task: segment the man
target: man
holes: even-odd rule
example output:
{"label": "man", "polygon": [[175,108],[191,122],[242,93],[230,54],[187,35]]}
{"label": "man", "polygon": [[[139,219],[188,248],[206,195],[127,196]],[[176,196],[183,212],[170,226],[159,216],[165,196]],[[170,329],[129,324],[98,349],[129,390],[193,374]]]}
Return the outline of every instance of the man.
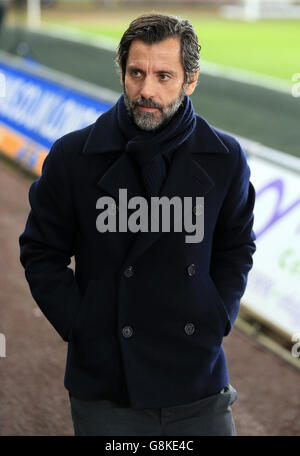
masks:
{"label": "man", "polygon": [[[32,184],[29,193],[31,209],[24,233],[20,236],[21,258],[33,297],[47,318],[68,345],[66,370],[64,383],[70,394],[72,416],[76,435],[236,435],[230,404],[235,401],[238,392],[230,385],[222,339],[230,333],[237,315],[255,250],[253,224],[254,189],[249,180],[250,173],[245,153],[234,138],[214,128],[194,112],[190,97],[196,86],[199,73],[199,46],[197,36],[190,22],[177,17],[150,13],[134,20],[122,37],[117,54],[123,92],[116,104],[88,127],[65,135],[54,143],[44,163],[41,177]],[[124,214],[134,217],[134,198],[148,202],[164,199],[164,208],[172,200],[190,202],[179,216],[170,217],[170,229],[149,230],[150,222],[158,220],[148,205],[139,215],[143,222],[140,230],[124,228]],[[186,241],[186,229],[175,229],[186,216],[195,224],[202,219],[204,231],[200,241]],[[68,266],[73,255],[76,263],[75,276]]]}

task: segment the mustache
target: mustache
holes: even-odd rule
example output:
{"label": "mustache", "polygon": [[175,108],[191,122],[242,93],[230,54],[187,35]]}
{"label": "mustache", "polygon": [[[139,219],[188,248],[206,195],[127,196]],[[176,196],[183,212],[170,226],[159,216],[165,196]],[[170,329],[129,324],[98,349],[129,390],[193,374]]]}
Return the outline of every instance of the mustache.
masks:
{"label": "mustache", "polygon": [[134,108],[137,106],[141,106],[157,108],[162,111],[163,110],[163,106],[161,104],[154,102],[151,98],[149,99],[145,99],[144,97],[140,97],[134,100],[133,100],[132,104]]}

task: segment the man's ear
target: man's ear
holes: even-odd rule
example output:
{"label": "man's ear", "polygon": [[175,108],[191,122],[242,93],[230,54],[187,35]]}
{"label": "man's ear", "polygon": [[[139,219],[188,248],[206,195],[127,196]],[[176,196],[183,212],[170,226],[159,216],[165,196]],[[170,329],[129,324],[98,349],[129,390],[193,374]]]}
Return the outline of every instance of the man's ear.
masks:
{"label": "man's ear", "polygon": [[188,80],[186,91],[186,95],[191,95],[193,93],[196,86],[198,80],[199,72],[197,72],[191,76],[190,77],[189,82]]}
{"label": "man's ear", "polygon": [[121,70],[120,75],[120,83],[123,88],[123,74]]}
{"label": "man's ear", "polygon": [[122,70],[120,70],[120,83],[123,89],[124,87],[125,82],[124,78],[125,80],[125,75],[124,75]]}

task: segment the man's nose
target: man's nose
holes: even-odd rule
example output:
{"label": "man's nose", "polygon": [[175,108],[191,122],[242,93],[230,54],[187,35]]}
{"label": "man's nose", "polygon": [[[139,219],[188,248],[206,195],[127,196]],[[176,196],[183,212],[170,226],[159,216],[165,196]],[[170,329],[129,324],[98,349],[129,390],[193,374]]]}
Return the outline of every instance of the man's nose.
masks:
{"label": "man's nose", "polygon": [[140,95],[147,99],[151,98],[155,98],[155,84],[154,80],[150,77],[145,77],[141,88]]}

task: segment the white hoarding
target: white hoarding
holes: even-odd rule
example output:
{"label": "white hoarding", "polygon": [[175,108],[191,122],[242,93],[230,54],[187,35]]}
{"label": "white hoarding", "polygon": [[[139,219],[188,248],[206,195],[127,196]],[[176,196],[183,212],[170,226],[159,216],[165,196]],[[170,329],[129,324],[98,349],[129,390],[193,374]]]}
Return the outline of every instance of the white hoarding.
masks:
{"label": "white hoarding", "polygon": [[254,255],[254,265],[248,276],[248,285],[242,300],[244,306],[273,325],[289,336],[300,332],[300,203],[300,177],[297,171],[293,171],[255,156],[249,156],[249,163],[251,174],[251,179],[256,191],[256,201],[254,213],[254,228],[257,238],[256,243],[257,249]]}

